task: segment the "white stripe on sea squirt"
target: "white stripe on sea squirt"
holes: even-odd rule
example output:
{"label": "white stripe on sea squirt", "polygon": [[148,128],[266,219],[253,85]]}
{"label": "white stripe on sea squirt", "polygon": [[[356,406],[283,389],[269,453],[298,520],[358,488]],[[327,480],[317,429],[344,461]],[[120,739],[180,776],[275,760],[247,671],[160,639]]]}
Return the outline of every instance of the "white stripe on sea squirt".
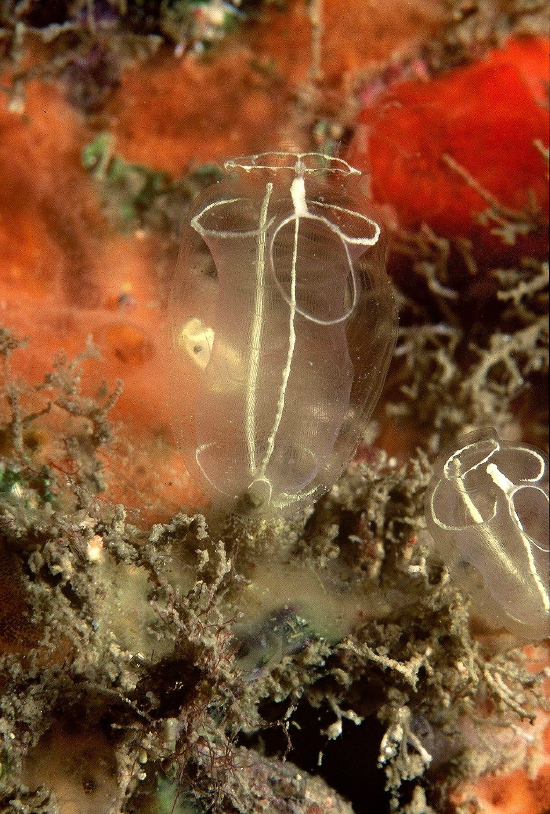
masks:
{"label": "white stripe on sea squirt", "polygon": [[225,165],[226,174],[222,181],[209,187],[196,201],[185,229],[171,297],[174,350],[172,369],[175,393],[190,415],[182,420],[181,439],[190,469],[215,503],[229,507],[246,497],[248,505],[262,512],[291,512],[328,489],[350,460],[381,391],[395,342],[398,321],[390,283],[385,271],[386,247],[379,222],[365,214],[365,202],[358,208],[350,191],[351,180],[360,174],[342,160],[314,153],[272,153],[230,160]]}

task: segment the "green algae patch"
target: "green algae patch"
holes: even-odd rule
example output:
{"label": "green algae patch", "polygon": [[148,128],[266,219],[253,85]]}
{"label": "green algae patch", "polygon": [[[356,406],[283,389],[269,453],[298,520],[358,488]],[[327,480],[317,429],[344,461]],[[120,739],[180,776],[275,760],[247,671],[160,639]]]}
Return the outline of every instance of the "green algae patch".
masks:
{"label": "green algae patch", "polygon": [[81,154],[82,165],[91,175],[97,187],[105,215],[115,226],[124,231],[139,228],[147,228],[171,235],[176,232],[193,199],[208,185],[221,179],[221,169],[216,165],[205,165],[194,169],[181,178],[174,179],[168,174],[140,164],[130,163],[115,153],[115,138],[107,131],[101,131],[93,141],[83,147]]}

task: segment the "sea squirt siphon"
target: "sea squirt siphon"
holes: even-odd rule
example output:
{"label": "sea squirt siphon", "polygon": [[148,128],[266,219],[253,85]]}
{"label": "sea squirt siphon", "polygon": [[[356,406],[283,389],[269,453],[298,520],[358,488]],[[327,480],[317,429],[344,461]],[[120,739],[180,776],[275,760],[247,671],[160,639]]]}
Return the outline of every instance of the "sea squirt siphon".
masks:
{"label": "sea squirt siphon", "polygon": [[503,627],[526,641],[536,641],[550,635],[548,472],[548,459],[541,451],[529,445],[502,441],[493,428],[485,428],[465,435],[458,446],[441,454],[434,466],[434,475],[427,491],[425,503],[427,526],[451,574],[471,598],[474,610],[492,626]]}
{"label": "sea squirt siphon", "polygon": [[240,505],[266,513],[292,511],[326,491],[349,462],[379,396],[395,343],[397,316],[390,283],[385,271],[386,244],[380,224],[355,202],[349,187],[359,173],[343,160],[314,153],[273,153],[227,160],[224,179],[206,189],[195,204],[185,228],[171,296],[173,347],[172,380],[177,399],[191,407],[181,420],[180,435],[190,470],[218,506]]}

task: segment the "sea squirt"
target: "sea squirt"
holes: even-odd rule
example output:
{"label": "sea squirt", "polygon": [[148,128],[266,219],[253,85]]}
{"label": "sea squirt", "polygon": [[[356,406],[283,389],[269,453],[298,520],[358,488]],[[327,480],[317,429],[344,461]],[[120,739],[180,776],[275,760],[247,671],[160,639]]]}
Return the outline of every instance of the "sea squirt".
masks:
{"label": "sea squirt", "polygon": [[273,153],[227,160],[224,179],[205,190],[195,204],[186,225],[171,296],[173,347],[172,379],[177,398],[193,407],[181,420],[180,434],[191,472],[217,504],[288,513],[327,490],[350,460],[381,391],[395,342],[398,321],[390,283],[385,271],[386,245],[380,224],[357,208],[350,187],[359,173],[343,160],[314,153]]}
{"label": "sea squirt", "polygon": [[541,451],[529,445],[502,441],[491,427],[464,435],[458,447],[444,452],[435,463],[434,475],[427,491],[425,504],[427,525],[452,575],[470,596],[477,612],[490,623],[508,630],[523,639],[536,641],[550,635],[548,476],[548,459]]}

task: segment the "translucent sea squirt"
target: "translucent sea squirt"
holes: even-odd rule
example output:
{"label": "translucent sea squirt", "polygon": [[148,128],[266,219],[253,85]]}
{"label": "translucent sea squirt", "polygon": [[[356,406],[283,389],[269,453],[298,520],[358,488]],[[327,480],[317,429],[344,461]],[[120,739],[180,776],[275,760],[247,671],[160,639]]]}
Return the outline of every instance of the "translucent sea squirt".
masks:
{"label": "translucent sea squirt", "polygon": [[444,452],[436,461],[433,478],[426,493],[426,517],[428,528],[451,573],[471,597],[474,606],[487,621],[527,640],[535,641],[550,635],[548,460],[541,451],[529,445],[502,441],[493,428],[485,428],[464,436],[458,448]]}
{"label": "translucent sea squirt", "polygon": [[381,391],[395,342],[397,319],[390,283],[385,271],[386,247],[379,222],[357,211],[350,190],[352,179],[360,174],[343,160],[314,153],[267,153],[226,161],[224,179],[208,188],[197,200],[186,226],[172,292],[173,386],[181,403],[193,406],[182,418],[180,430],[191,471],[216,503],[229,505],[241,501],[262,511],[292,511],[327,490],[350,460]]}

